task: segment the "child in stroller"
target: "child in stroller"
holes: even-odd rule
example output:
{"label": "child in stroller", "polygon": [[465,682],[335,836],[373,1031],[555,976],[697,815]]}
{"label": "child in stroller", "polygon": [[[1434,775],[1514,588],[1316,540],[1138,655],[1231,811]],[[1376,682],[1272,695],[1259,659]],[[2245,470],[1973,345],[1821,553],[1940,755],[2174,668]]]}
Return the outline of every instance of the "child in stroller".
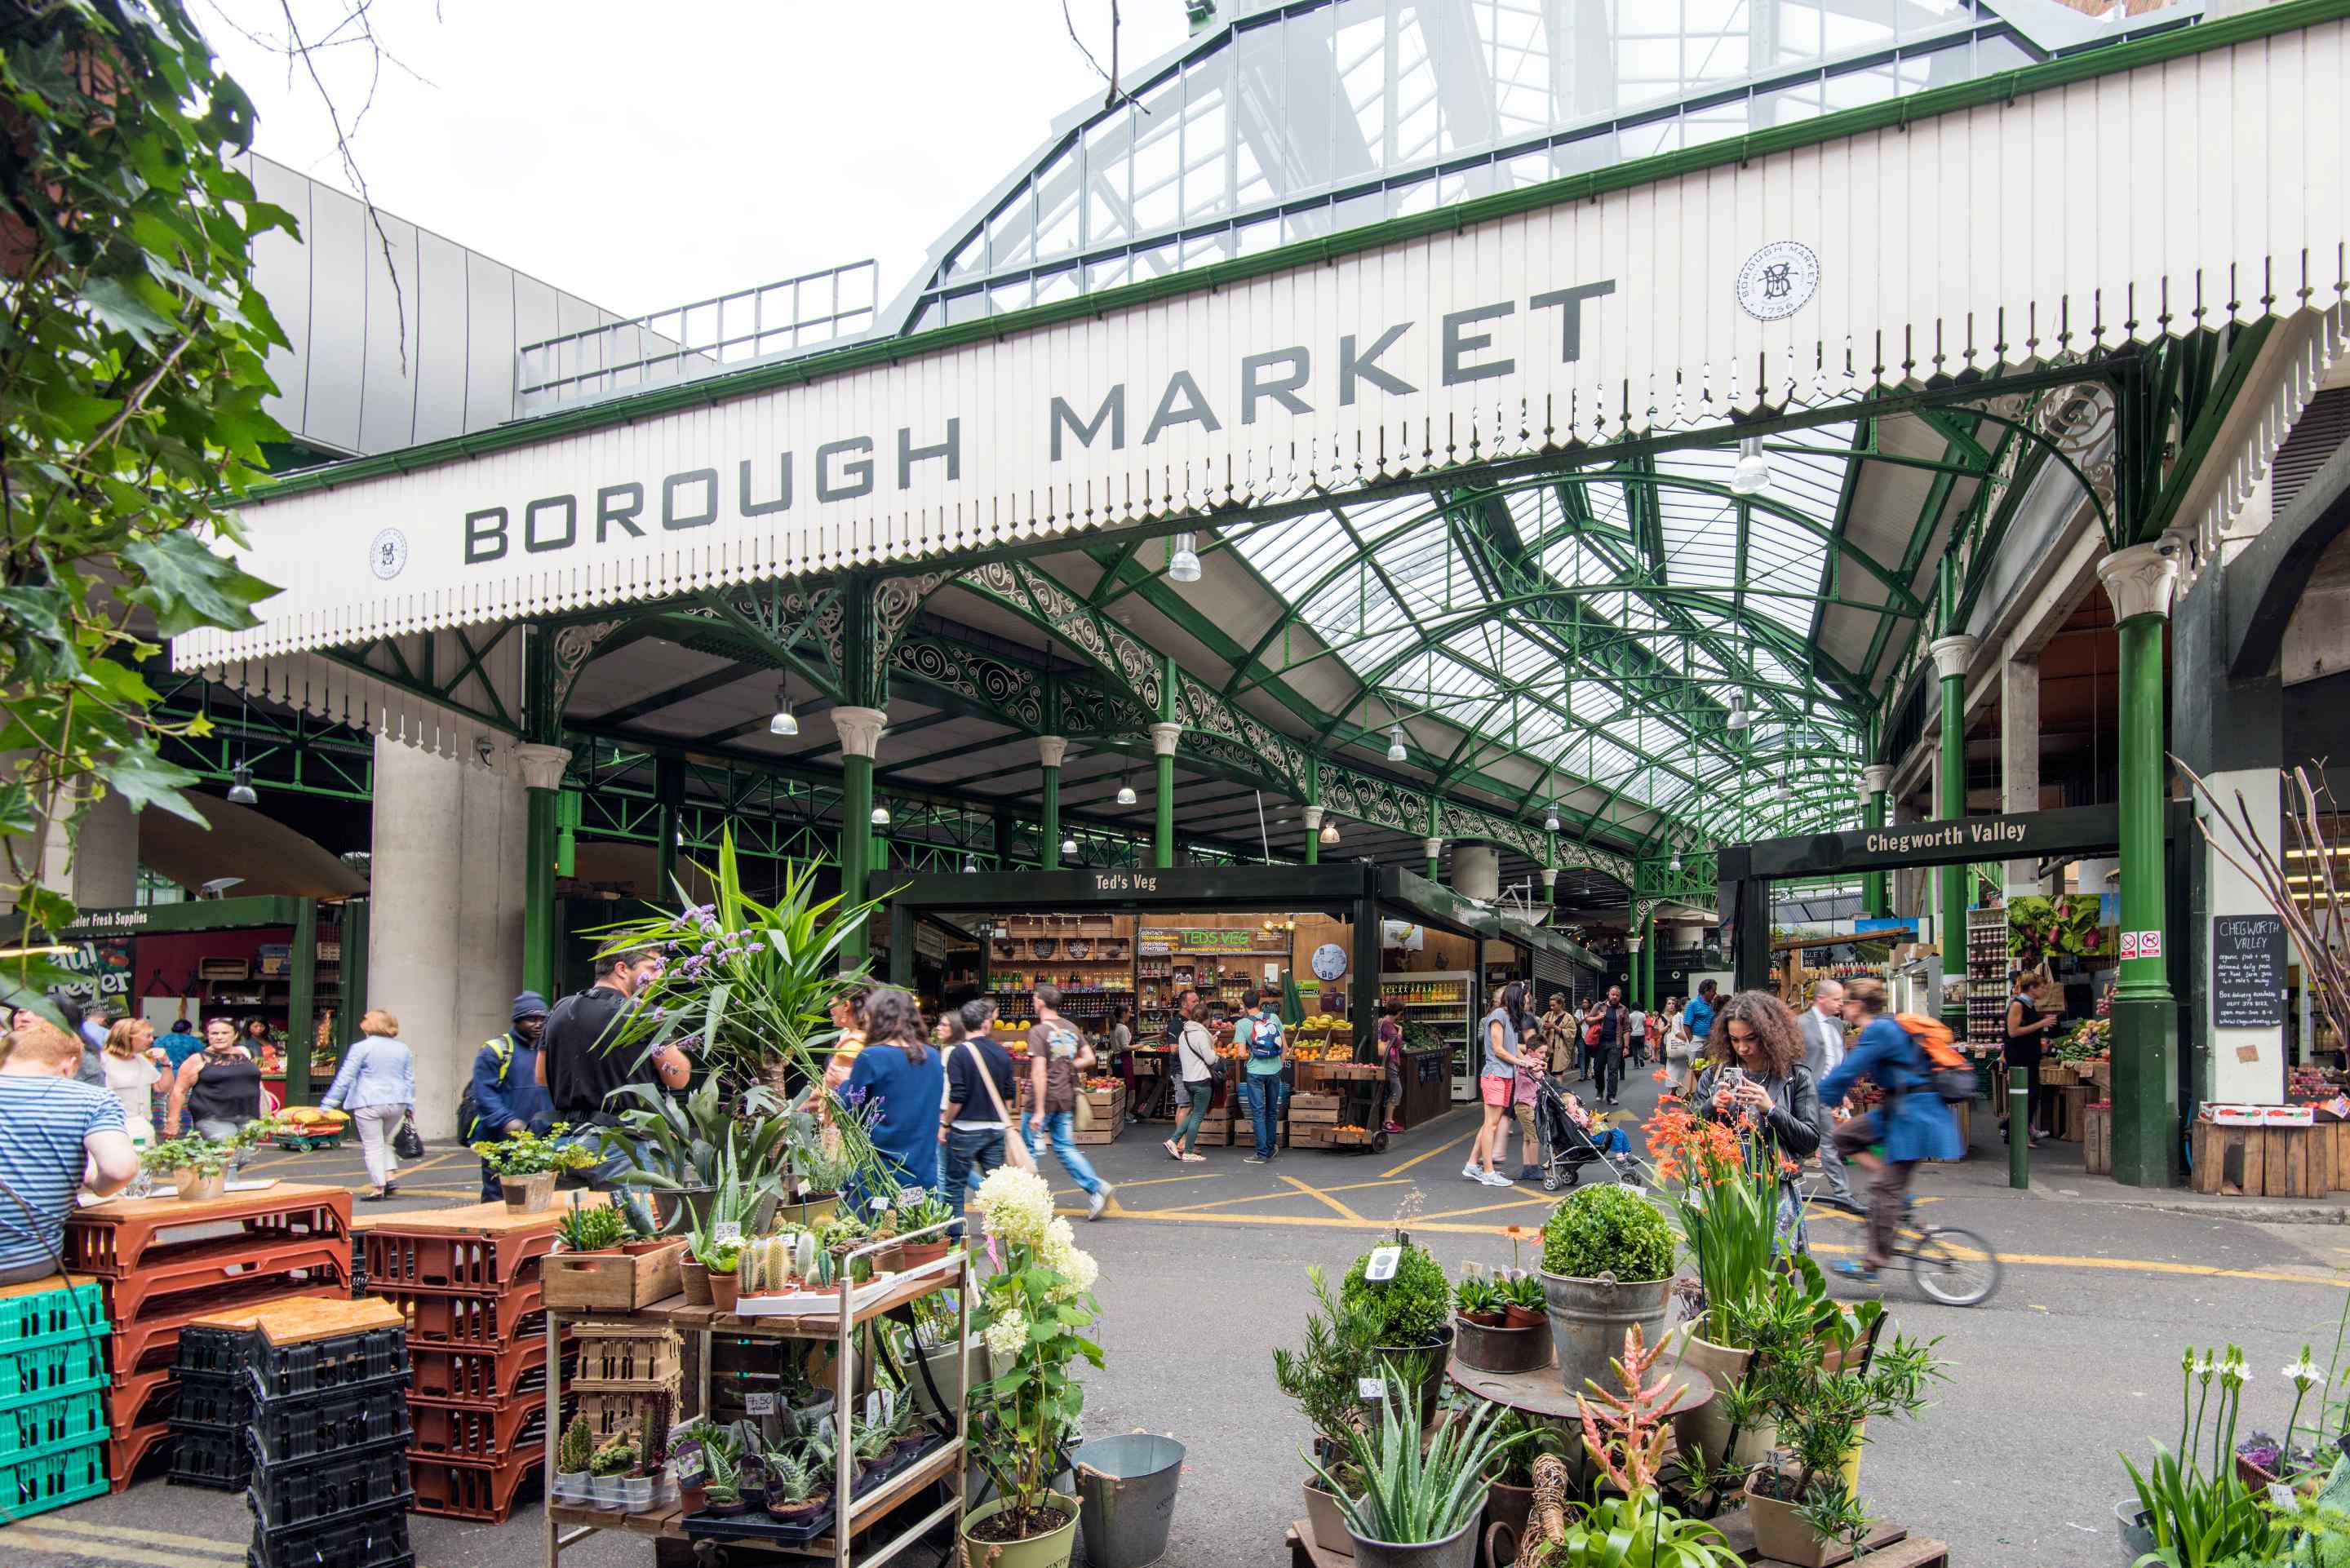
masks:
{"label": "child in stroller", "polygon": [[1538,1081],[1535,1119],[1542,1147],[1542,1181],[1545,1192],[1578,1184],[1584,1165],[1597,1163],[1605,1168],[1610,1180],[1632,1182],[1630,1142],[1621,1128],[1598,1128],[1575,1097],[1565,1090],[1555,1076],[1545,1075]]}

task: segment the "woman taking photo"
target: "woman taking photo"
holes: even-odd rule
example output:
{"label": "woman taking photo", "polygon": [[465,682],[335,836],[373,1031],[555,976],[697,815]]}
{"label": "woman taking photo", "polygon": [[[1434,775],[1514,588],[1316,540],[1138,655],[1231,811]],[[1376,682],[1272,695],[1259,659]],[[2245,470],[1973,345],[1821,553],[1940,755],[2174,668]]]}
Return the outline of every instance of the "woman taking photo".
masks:
{"label": "woman taking photo", "polygon": [[1800,1031],[1793,1013],[1771,992],[1752,990],[1737,992],[1719,1006],[1695,1090],[1694,1105],[1699,1116],[1739,1126],[1748,1168],[1775,1173],[1778,1184],[1777,1238],[1795,1251],[1806,1251],[1802,1194],[1796,1179],[1802,1160],[1816,1152],[1819,1141],[1816,1085],[1804,1062]]}
{"label": "woman taking photo", "polygon": [[1512,1118],[1516,1070],[1530,1064],[1519,1044],[1527,1021],[1523,1012],[1525,988],[1523,982],[1513,981],[1503,988],[1482,1026],[1482,1059],[1479,1080],[1482,1121],[1462,1172],[1463,1178],[1490,1186],[1512,1186],[1512,1179],[1497,1171],[1494,1163],[1503,1156]]}
{"label": "woman taking photo", "polygon": [[396,1137],[415,1101],[414,1060],[411,1048],[398,1038],[399,1021],[385,1010],[369,1010],[360,1020],[361,1038],[348,1050],[328,1091],[320,1101],[321,1109],[346,1109],[357,1130],[372,1190],[361,1196],[361,1201],[380,1201],[396,1193]]}
{"label": "woman taking photo", "polygon": [[864,1039],[837,1093],[843,1106],[868,1117],[868,1134],[889,1186],[888,1192],[862,1194],[867,1199],[907,1187],[935,1188],[939,1181],[939,1128],[946,1079],[939,1054],[924,1045],[921,1020],[914,999],[903,990],[886,986],[868,994],[859,1012]]}
{"label": "woman taking photo", "polygon": [[143,1019],[125,1018],[113,1024],[109,1032],[100,1062],[106,1086],[121,1103],[131,1140],[136,1147],[146,1147],[154,1143],[153,1089],[167,1070],[168,1055],[154,1041],[154,1027]]}

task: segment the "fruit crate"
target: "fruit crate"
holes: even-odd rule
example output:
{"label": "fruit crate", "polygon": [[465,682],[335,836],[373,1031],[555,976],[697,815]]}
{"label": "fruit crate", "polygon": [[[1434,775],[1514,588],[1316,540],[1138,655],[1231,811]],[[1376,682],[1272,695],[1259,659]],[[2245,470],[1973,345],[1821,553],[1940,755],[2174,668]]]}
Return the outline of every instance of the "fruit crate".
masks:
{"label": "fruit crate", "polygon": [[[544,1388],[547,1346],[543,1337],[536,1341],[526,1341],[498,1352],[419,1345],[411,1350],[412,1397],[425,1400],[484,1403],[503,1401],[531,1387]],[[565,1359],[567,1376],[576,1363],[568,1355]]]}
{"label": "fruit crate", "polygon": [[555,1248],[554,1215],[550,1213],[548,1229],[463,1235],[405,1233],[385,1227],[371,1228],[364,1233],[364,1271],[372,1289],[392,1291],[501,1292],[537,1279],[538,1262]]}
{"label": "fruit crate", "polygon": [[37,1451],[0,1462],[0,1517],[16,1519],[104,1494],[109,1490],[108,1447],[102,1442],[72,1444],[51,1451]]}
{"label": "fruit crate", "polygon": [[339,1237],[324,1236],[290,1241],[246,1241],[213,1251],[202,1243],[193,1252],[158,1248],[131,1273],[111,1281],[110,1303],[117,1320],[126,1324],[143,1316],[151,1303],[167,1312],[172,1298],[184,1293],[210,1291],[248,1278],[278,1280],[289,1293],[349,1295],[344,1244]]}
{"label": "fruit crate", "polygon": [[243,1374],[182,1373],[179,1376],[176,1398],[169,1419],[192,1425],[224,1428],[241,1428],[249,1420],[254,1406],[253,1384]]}
{"label": "fruit crate", "polygon": [[266,1534],[361,1512],[408,1500],[411,1491],[409,1459],[396,1441],[367,1449],[348,1450],[334,1459],[265,1468],[253,1473],[248,1502],[258,1522],[258,1533]]}
{"label": "fruit crate", "polygon": [[253,1411],[246,1425],[256,1462],[268,1466],[303,1462],[359,1446],[386,1444],[398,1440],[404,1447],[411,1433],[411,1413],[403,1373],[369,1383],[348,1385],[319,1395],[266,1401]]}
{"label": "fruit crate", "polygon": [[411,1407],[413,1433],[407,1448],[415,1458],[465,1459],[496,1462],[525,1449],[542,1449],[546,1438],[546,1411],[544,1399],[515,1399],[499,1407],[485,1409],[414,1403]]}
{"label": "fruit crate", "polygon": [[116,1429],[104,1447],[105,1463],[114,1491],[126,1490],[140,1469],[151,1459],[169,1455],[159,1451],[172,1437],[168,1422],[128,1430]]}
{"label": "fruit crate", "polygon": [[[623,1391],[585,1392],[575,1395],[576,1415],[585,1417],[597,1444],[624,1431],[667,1430],[681,1406],[678,1397],[669,1390],[644,1389]],[[723,1402],[723,1396],[713,1391],[713,1402]]]}
{"label": "fruit crate", "polygon": [[272,1531],[257,1522],[246,1559],[248,1568],[410,1568],[413,1562],[408,1536],[407,1499],[340,1516]]}
{"label": "fruit crate", "polygon": [[[120,1279],[152,1262],[161,1264],[203,1258],[231,1258],[247,1250],[349,1236],[351,1193],[338,1188],[282,1184],[255,1192],[227,1193],[216,1199],[184,1201],[171,1198],[114,1200],[80,1211],[68,1221],[64,1235],[65,1261],[69,1271]],[[235,1223],[239,1233],[224,1238],[213,1233],[224,1223]],[[116,1309],[117,1321],[129,1315]]]}
{"label": "fruit crate", "polygon": [[499,1293],[456,1293],[433,1291],[404,1291],[380,1284],[369,1293],[399,1308],[407,1321],[406,1330],[411,1347],[442,1345],[462,1348],[504,1350],[525,1339],[544,1335],[543,1282],[533,1281]]}
{"label": "fruit crate", "polygon": [[411,1466],[415,1488],[414,1511],[501,1524],[508,1517],[524,1485],[539,1475],[544,1457],[544,1449],[517,1452],[496,1464],[453,1460],[415,1459]]}
{"label": "fruit crate", "polygon": [[665,1325],[624,1324],[589,1321],[577,1324],[574,1330],[579,1346],[577,1385],[582,1389],[627,1390],[645,1388],[679,1388],[681,1380],[682,1345],[677,1331]]}
{"label": "fruit crate", "polygon": [[238,1490],[254,1480],[255,1470],[243,1428],[232,1426],[208,1426],[174,1418],[171,1425],[172,1447],[167,1483],[218,1490]]}
{"label": "fruit crate", "polygon": [[256,1335],[246,1367],[256,1394],[265,1400],[318,1393],[344,1386],[376,1382],[409,1369],[408,1352],[404,1329],[385,1326],[278,1345]]}
{"label": "fruit crate", "polygon": [[74,1338],[105,1334],[109,1330],[100,1285],[96,1281],[78,1282],[71,1286],[35,1290],[0,1297],[0,1353]]}
{"label": "fruit crate", "polygon": [[105,1338],[57,1339],[0,1354],[0,1411],[7,1411],[103,1386],[106,1381]]}

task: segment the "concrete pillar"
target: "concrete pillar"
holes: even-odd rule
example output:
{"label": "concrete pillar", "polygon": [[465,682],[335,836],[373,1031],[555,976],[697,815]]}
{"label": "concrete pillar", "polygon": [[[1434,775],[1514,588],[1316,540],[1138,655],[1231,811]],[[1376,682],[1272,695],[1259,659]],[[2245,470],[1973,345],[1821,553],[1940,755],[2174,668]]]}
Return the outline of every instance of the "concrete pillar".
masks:
{"label": "concrete pillar", "polygon": [[1304,828],[1304,863],[1307,865],[1319,864],[1319,832],[1324,819],[1324,808],[1318,805],[1307,805],[1303,808]]}
{"label": "concrete pillar", "polygon": [[418,1123],[427,1138],[453,1137],[456,1106],[477,1047],[508,1024],[512,997],[521,989],[528,802],[520,778],[473,758],[454,760],[380,737],[376,741],[367,994],[344,1005],[382,1008],[397,1016],[416,1060]]}
{"label": "concrete pillar", "polygon": [[[2040,667],[2037,656],[2020,656],[2007,659],[2001,669],[2002,811],[2008,814],[2034,812],[2040,806]],[[2041,893],[2035,858],[2006,861],[2004,885],[2010,898]]]}
{"label": "concrete pillar", "polygon": [[124,795],[110,791],[85,811],[78,826],[72,868],[72,898],[83,909],[127,907],[136,903],[139,869],[139,819]]}
{"label": "concrete pillar", "polygon": [[1453,849],[1452,885],[1454,890],[1464,897],[1491,903],[1499,897],[1499,856],[1495,846],[1482,844],[1459,844]]}

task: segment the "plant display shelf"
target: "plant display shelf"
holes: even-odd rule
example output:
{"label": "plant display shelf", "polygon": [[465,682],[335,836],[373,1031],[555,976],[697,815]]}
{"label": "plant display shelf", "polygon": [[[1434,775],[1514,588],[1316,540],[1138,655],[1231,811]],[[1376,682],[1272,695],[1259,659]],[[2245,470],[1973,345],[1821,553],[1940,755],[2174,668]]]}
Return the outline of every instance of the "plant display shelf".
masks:
{"label": "plant display shelf", "polygon": [[[833,1347],[834,1409],[844,1419],[855,1407],[857,1369],[866,1361],[852,1350],[860,1332],[894,1310],[944,1289],[957,1292],[959,1343],[969,1347],[972,1279],[968,1252],[958,1247],[936,1261],[836,1293],[829,1310],[762,1314],[729,1314],[672,1297],[626,1316],[633,1324],[667,1326],[698,1340],[687,1360],[698,1373],[692,1394],[679,1419],[710,1411],[713,1332],[736,1339],[828,1342]],[[959,1403],[954,1436],[887,1480],[850,1500],[847,1527],[801,1544],[784,1544],[744,1534],[743,1543],[783,1554],[829,1560],[838,1568],[875,1568],[898,1557],[941,1521],[951,1520],[959,1531],[965,1502],[962,1480],[969,1438],[967,1407]],[[707,1520],[689,1537],[681,1504],[630,1514],[549,1501],[544,1509],[544,1568],[558,1568],[561,1553],[601,1530],[669,1541],[713,1540]],[[888,1542],[859,1544],[858,1535],[933,1482],[946,1483],[949,1500],[910,1521]],[[548,1310],[546,1329],[550,1341],[573,1322],[619,1320],[622,1314]],[[942,1225],[858,1249],[849,1258],[874,1258],[905,1241],[945,1232]],[[550,1428],[560,1418],[550,1385],[547,1417]],[[550,1449],[545,1486],[551,1500],[554,1485]]]}

